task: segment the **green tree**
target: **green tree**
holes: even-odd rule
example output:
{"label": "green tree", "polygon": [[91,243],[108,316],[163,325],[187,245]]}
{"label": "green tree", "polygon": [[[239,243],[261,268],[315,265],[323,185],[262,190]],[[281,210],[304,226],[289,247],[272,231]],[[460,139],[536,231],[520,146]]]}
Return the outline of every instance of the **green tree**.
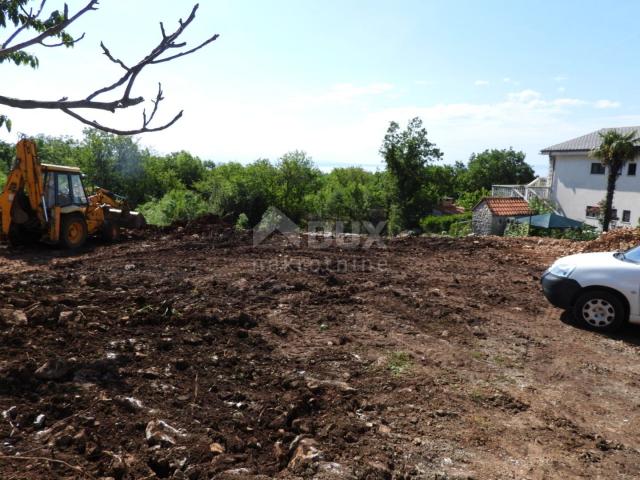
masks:
{"label": "green tree", "polygon": [[591,156],[600,160],[604,166],[608,168],[607,185],[607,192],[604,207],[604,214],[602,223],[604,232],[609,230],[611,219],[612,221],[612,207],[616,187],[617,179],[626,163],[634,158],[637,152],[637,144],[639,140],[637,131],[633,131],[626,134],[621,133],[616,130],[609,130],[600,134],[601,142],[599,146],[590,152]]}
{"label": "green tree", "polygon": [[294,221],[300,221],[309,210],[309,200],[308,196],[315,191],[321,174],[320,170],[316,168],[311,158],[305,152],[296,150],[285,154],[276,162],[277,176],[276,197],[277,207],[281,210]]}
{"label": "green tree", "polygon": [[481,190],[470,192],[465,191],[460,194],[457,199],[456,204],[468,210],[473,209],[483,198],[491,196],[491,191],[486,189],[481,189]]}
{"label": "green tree", "polygon": [[250,225],[256,224],[260,219],[267,208],[275,203],[277,179],[277,170],[268,160],[260,159],[246,166],[233,162],[219,165],[205,173],[203,180],[197,183],[195,187],[197,191],[201,193],[208,204],[210,211],[222,216],[230,215],[235,218],[244,213],[247,217]]}
{"label": "green tree", "polygon": [[535,177],[534,172],[531,166],[525,162],[525,153],[521,151],[516,151],[511,148],[507,149],[490,149],[478,154],[472,154],[468,163],[467,169],[462,182],[466,191],[477,191],[483,189],[491,190],[492,185],[501,184],[525,184],[531,182]]}
{"label": "green tree", "polygon": [[352,222],[370,221],[374,224],[385,219],[386,193],[385,187],[382,183],[384,174],[369,172],[359,167],[335,168],[330,173],[322,175],[318,180],[317,191],[312,194],[309,207],[311,215],[317,220]]}
{"label": "green tree", "polygon": [[66,136],[61,136],[57,137],[51,136],[39,135],[34,138],[38,151],[39,160],[43,163],[73,166],[81,166],[81,159],[83,155],[81,143],[72,137]]}
{"label": "green tree", "polygon": [[391,122],[384,139],[380,152],[384,159],[390,179],[391,194],[391,208],[394,213],[394,224],[390,224],[390,228],[395,231],[406,228],[416,228],[421,217],[432,208],[433,204],[437,200],[428,189],[428,171],[427,166],[442,158],[442,153],[427,137],[427,131],[422,125],[422,121],[418,118],[414,118],[409,123],[406,129],[401,131],[399,125],[395,122]]}
{"label": "green tree", "polygon": [[[0,172],[5,175],[7,174],[9,170],[12,166],[15,156],[15,146],[0,140]],[[4,182],[0,183],[0,188],[3,188]]]}

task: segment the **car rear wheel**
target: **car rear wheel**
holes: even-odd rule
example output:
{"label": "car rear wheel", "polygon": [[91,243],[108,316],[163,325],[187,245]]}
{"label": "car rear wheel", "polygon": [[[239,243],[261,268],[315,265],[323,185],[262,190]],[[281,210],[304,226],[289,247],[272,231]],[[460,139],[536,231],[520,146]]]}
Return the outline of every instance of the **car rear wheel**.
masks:
{"label": "car rear wheel", "polygon": [[604,331],[615,331],[622,327],[626,321],[626,312],[623,304],[621,300],[616,294],[602,290],[596,290],[583,293],[576,302],[573,310],[574,316],[588,327],[595,330]]}

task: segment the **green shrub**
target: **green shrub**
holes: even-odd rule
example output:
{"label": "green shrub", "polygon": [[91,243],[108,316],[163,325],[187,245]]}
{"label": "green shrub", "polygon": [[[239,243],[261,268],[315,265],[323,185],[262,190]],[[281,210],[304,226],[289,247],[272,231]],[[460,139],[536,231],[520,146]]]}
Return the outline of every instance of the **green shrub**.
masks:
{"label": "green shrub", "polygon": [[466,220],[464,221],[459,221],[452,224],[448,232],[450,236],[457,237],[461,237],[469,235],[472,233],[472,220]]}
{"label": "green shrub", "polygon": [[510,222],[507,226],[504,233],[504,237],[525,237],[529,236],[530,232],[530,225],[526,223]]}
{"label": "green shrub", "polygon": [[236,222],[235,227],[238,230],[248,230],[250,226],[248,217],[245,213],[241,213],[238,217]]}
{"label": "green shrub", "polygon": [[597,229],[588,225],[584,225],[582,228],[576,229],[545,229],[537,227],[531,227],[531,236],[556,238],[559,239],[566,239],[578,241],[589,241],[598,238],[599,234]]}
{"label": "green shrub", "polygon": [[435,233],[439,234],[445,232],[449,232],[453,224],[456,223],[467,220],[471,220],[472,216],[472,212],[466,212],[461,214],[437,216],[432,215],[422,218],[419,223],[421,230],[425,233]]}
{"label": "green shrub", "polygon": [[159,200],[154,200],[146,203],[139,206],[138,210],[144,215],[148,223],[156,225],[168,225],[177,220],[191,220],[208,212],[207,205],[200,195],[192,191],[184,189],[176,189],[170,191]]}

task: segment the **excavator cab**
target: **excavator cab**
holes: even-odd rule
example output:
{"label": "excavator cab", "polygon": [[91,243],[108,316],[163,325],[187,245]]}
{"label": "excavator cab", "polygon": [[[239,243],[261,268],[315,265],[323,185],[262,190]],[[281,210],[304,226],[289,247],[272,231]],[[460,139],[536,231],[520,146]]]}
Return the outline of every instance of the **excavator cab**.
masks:
{"label": "excavator cab", "polygon": [[43,164],[44,178],[44,192],[45,202],[48,209],[55,207],[68,207],[72,206],[85,207],[89,204],[82,180],[80,170],[69,167],[63,167]]}

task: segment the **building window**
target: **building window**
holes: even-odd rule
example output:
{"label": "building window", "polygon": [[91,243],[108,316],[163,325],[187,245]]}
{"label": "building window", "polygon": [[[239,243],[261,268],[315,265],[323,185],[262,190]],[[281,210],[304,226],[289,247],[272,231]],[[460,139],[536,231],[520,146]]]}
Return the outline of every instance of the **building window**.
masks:
{"label": "building window", "polygon": [[631,176],[636,176],[637,166],[637,164],[635,163],[630,163],[628,166],[628,175]]}
{"label": "building window", "polygon": [[600,213],[600,207],[596,206],[587,206],[586,209],[586,217],[589,218],[598,218]]}
{"label": "building window", "polygon": [[591,164],[591,174],[601,175],[605,174],[605,167],[602,163],[596,162],[595,162]]}
{"label": "building window", "polygon": [[631,211],[627,210],[625,210],[623,211],[622,222],[625,223],[630,223],[631,219]]}

